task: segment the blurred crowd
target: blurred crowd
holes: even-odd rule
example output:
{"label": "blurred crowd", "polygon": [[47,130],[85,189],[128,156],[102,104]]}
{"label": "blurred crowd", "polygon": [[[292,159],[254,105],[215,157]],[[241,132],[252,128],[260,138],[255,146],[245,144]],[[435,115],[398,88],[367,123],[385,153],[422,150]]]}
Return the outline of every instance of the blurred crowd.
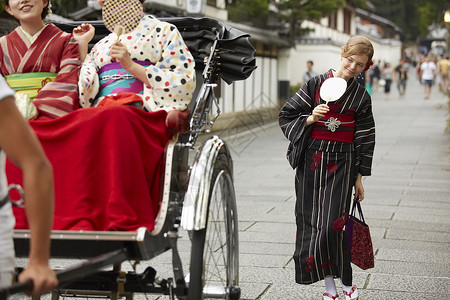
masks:
{"label": "blurred crowd", "polygon": [[399,96],[404,96],[406,92],[408,80],[412,77],[424,87],[424,98],[429,100],[432,88],[435,84],[441,93],[446,93],[450,92],[449,77],[450,61],[448,55],[444,53],[439,55],[422,47],[418,48],[406,48],[401,59],[397,64],[393,65],[388,61],[379,60],[374,62],[370,69],[362,73],[359,79],[361,83],[365,83],[366,89],[371,93],[374,91],[383,91],[386,99],[390,99],[391,87],[395,85]]}

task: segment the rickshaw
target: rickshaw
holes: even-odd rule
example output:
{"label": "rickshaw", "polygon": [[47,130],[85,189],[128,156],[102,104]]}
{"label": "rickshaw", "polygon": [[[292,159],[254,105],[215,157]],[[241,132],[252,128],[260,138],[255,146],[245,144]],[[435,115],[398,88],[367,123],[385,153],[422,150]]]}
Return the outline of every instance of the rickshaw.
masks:
{"label": "rickshaw", "polygon": [[[255,49],[250,42],[250,35],[225,25],[215,19],[182,17],[178,18],[161,18],[177,27],[196,61],[197,85],[190,107],[189,130],[180,133],[165,148],[165,168],[160,196],[160,209],[152,231],[142,227],[133,232],[75,231],[53,231],[51,235],[51,258],[82,259],[83,263],[56,272],[61,285],[52,292],[51,298],[56,300],[63,296],[84,296],[132,299],[137,293],[167,295],[172,299],[240,299],[239,270],[238,222],[233,180],[233,168],[231,155],[226,143],[218,136],[206,137],[220,112],[214,89],[221,78],[228,84],[248,78],[256,67],[255,58]],[[143,273],[121,271],[121,264],[126,261],[147,261],[170,250],[172,254],[173,278],[156,278],[156,270],[149,266]],[[188,232],[191,249],[189,269],[184,271],[177,244],[180,226]],[[29,230],[14,230],[15,249],[17,257],[26,257],[29,249]],[[2,294],[7,295],[29,289],[29,283],[15,285]],[[96,33],[103,35],[108,33],[101,21],[89,22],[96,27]],[[70,33],[81,22],[74,22],[69,24],[55,24]]]}

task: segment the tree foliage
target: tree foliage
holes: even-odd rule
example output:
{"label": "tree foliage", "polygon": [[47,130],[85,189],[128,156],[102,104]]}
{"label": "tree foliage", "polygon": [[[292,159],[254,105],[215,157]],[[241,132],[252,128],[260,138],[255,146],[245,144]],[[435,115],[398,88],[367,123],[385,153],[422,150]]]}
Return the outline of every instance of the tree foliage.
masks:
{"label": "tree foliage", "polygon": [[431,1],[413,0],[370,0],[375,7],[374,13],[387,19],[393,22],[401,28],[403,33],[403,37],[405,41],[415,41],[421,37],[425,37],[429,32],[429,26],[435,24],[439,26],[444,26],[443,16],[446,10],[450,9],[450,6],[448,0],[435,0]]}
{"label": "tree foliage", "polygon": [[87,0],[69,0],[71,1],[63,0],[51,0],[53,13],[60,15],[64,17],[69,17],[69,14],[81,9],[87,6]]}
{"label": "tree foliage", "polygon": [[447,0],[436,0],[432,1],[428,1],[417,7],[420,14],[420,34],[423,36],[428,34],[428,29],[430,25],[437,25],[438,27],[442,27],[446,26],[444,21],[444,17],[445,11],[450,10],[450,2]]}
{"label": "tree foliage", "polygon": [[289,40],[293,42],[295,41],[296,37],[302,35],[303,31],[301,28],[301,24],[306,20],[317,20],[334,12],[344,5],[346,1],[344,0],[279,0],[276,4],[282,18],[287,22],[289,30],[288,35]]}
{"label": "tree foliage", "polygon": [[262,26],[267,19],[269,11],[269,1],[265,0],[233,0],[228,6],[228,12],[230,20],[244,23],[248,22],[257,23],[253,25],[258,25]]}

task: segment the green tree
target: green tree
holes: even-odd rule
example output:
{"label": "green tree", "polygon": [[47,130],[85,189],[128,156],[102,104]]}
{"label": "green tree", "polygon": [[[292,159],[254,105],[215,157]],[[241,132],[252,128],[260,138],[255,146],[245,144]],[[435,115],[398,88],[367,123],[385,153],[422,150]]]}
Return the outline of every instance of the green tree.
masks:
{"label": "green tree", "polygon": [[428,1],[418,6],[418,10],[420,14],[420,34],[423,36],[428,34],[428,29],[430,25],[437,25],[438,27],[442,27],[446,26],[444,21],[444,17],[445,11],[450,10],[450,2],[447,0],[436,0],[432,1]]}
{"label": "green tree", "polygon": [[406,41],[415,41],[419,38],[427,36],[431,25],[444,26],[443,16],[446,10],[450,9],[450,5],[448,0],[434,0],[430,1],[414,0],[371,0],[371,2],[375,7],[374,13],[387,19],[393,22],[401,28],[403,33],[403,39]]}
{"label": "green tree", "polygon": [[371,0],[371,2],[375,7],[374,13],[391,21],[401,28],[403,35],[403,40],[412,40],[416,38],[419,34],[420,30],[418,21],[420,17],[417,7],[420,0]]}
{"label": "green tree", "polygon": [[317,20],[334,12],[344,5],[346,1],[344,0],[279,0],[277,3],[277,7],[282,18],[288,25],[289,30],[288,33],[288,37],[291,43],[295,43],[296,38],[304,34],[305,30],[300,27],[304,20]]}
{"label": "green tree", "polygon": [[73,0],[69,1],[65,0],[51,0],[53,13],[60,15],[67,18],[70,18],[69,14],[81,9],[87,6],[87,0]]}
{"label": "green tree", "polygon": [[269,11],[269,0],[235,0],[229,3],[227,8],[230,20],[237,22],[241,22],[245,23],[248,22],[252,23],[257,26],[263,26],[267,18]]}

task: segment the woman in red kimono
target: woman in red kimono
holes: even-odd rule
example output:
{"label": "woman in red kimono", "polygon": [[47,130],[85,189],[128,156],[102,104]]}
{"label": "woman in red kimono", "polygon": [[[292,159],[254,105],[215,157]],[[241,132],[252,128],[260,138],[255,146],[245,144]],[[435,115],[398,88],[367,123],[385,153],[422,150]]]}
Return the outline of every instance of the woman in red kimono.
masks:
{"label": "woman in red kimono", "polygon": [[78,92],[77,88],[80,57],[77,42],[72,35],[64,32],[52,24],[45,25],[43,21],[49,10],[49,0],[31,0],[27,1],[11,0],[4,0],[6,11],[18,20],[21,24],[13,32],[0,38],[0,73],[4,75],[10,85],[18,92],[23,92],[28,94],[30,98],[34,98],[33,103],[37,110],[37,114],[31,117],[35,119],[41,117],[54,118],[59,117],[73,111],[79,107]]}
{"label": "woman in red kimono", "polygon": [[[354,187],[354,201],[364,200],[364,190],[361,177],[370,175],[375,139],[375,128],[372,112],[370,95],[355,79],[362,71],[370,66],[374,51],[371,42],[363,36],[351,37],[341,49],[341,67],[336,71],[331,69],[327,73],[311,78],[280,110],[279,121],[283,133],[289,140],[288,159],[292,167],[296,169],[295,186],[297,200],[295,211],[297,227],[297,238],[294,256],[296,276],[296,283],[309,284],[325,279],[326,289],[322,299],[328,300],[337,299],[338,295],[333,278],[340,278],[346,300],[358,299],[358,291],[352,280],[352,272],[347,241],[343,229],[349,210]],[[326,105],[319,95],[320,87],[325,80],[332,77],[340,77],[347,81],[346,91],[337,101]]]}

